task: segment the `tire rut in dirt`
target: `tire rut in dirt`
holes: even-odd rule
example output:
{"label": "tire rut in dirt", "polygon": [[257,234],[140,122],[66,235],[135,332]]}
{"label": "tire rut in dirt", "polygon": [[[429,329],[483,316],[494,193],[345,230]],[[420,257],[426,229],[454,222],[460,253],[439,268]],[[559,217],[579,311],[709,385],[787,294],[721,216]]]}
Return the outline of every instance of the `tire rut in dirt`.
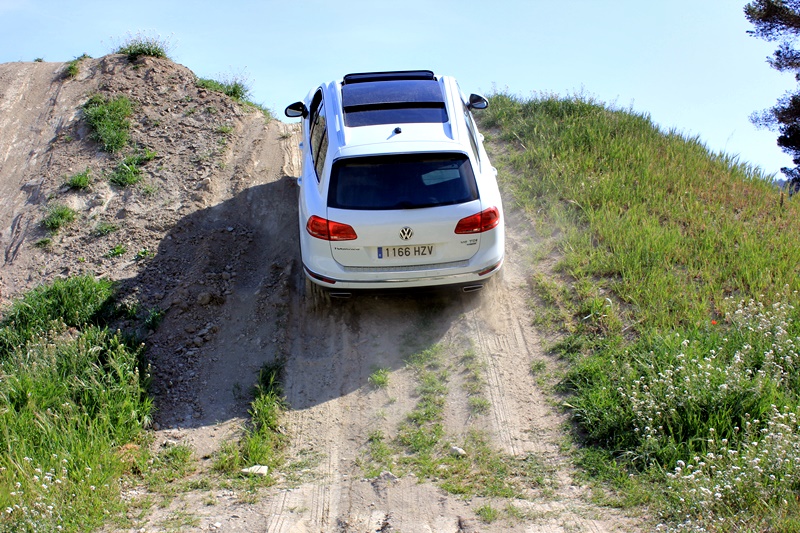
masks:
{"label": "tire rut in dirt", "polygon": [[[290,324],[295,329],[287,335],[293,341],[285,365],[285,392],[290,408],[288,426],[296,451],[310,448],[323,455],[315,481],[294,490],[301,498],[292,497],[293,505],[310,509],[308,516],[297,520],[323,530],[360,531],[367,527],[378,528],[387,520],[393,525],[418,526],[422,523],[439,524],[433,529],[439,531],[456,530],[456,512],[443,514],[438,507],[430,509],[430,516],[417,516],[411,509],[428,509],[428,503],[440,500],[438,488],[430,485],[418,485],[410,478],[402,481],[404,489],[389,481],[365,480],[356,463],[382,405],[373,405],[370,395],[369,376],[377,367],[391,371],[404,370],[407,357],[419,350],[448,339],[450,330],[464,310],[463,296],[455,289],[401,294],[358,294],[349,300],[332,299],[325,307],[303,298],[293,301]],[[276,518],[271,531],[288,531],[289,524]],[[474,297],[466,296],[467,301],[478,302]],[[469,513],[457,504],[458,512]]]}

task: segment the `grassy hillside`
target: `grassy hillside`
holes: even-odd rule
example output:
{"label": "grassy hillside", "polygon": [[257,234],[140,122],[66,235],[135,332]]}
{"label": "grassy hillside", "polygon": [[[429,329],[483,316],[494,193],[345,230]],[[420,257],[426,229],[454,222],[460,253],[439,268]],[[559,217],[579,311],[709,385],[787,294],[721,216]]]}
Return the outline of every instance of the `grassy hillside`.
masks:
{"label": "grassy hillside", "polygon": [[114,312],[112,282],[81,276],[40,287],[15,302],[0,322],[0,502],[3,510],[0,531],[52,531],[63,528],[68,531],[90,530],[104,522],[107,513],[117,514],[120,510],[118,477],[131,466],[119,447],[137,439],[150,417],[150,401],[144,394],[145,376],[141,367],[141,347],[104,326]]}
{"label": "grassy hillside", "polygon": [[645,115],[608,108],[585,97],[521,99],[498,93],[480,118],[484,131],[501,150],[494,160],[515,204],[526,210],[535,221],[536,259],[555,266],[530,274],[539,298],[534,308],[539,326],[563,332],[551,350],[570,363],[562,382],[582,447],[579,458],[588,472],[615,489],[617,505],[648,503],[670,530],[724,531],[763,530],[800,531],[796,464],[800,464],[800,432],[796,422],[799,407],[797,290],[800,286],[800,203],[787,198],[759,171],[728,156],[710,153],[698,140],[659,130]]}

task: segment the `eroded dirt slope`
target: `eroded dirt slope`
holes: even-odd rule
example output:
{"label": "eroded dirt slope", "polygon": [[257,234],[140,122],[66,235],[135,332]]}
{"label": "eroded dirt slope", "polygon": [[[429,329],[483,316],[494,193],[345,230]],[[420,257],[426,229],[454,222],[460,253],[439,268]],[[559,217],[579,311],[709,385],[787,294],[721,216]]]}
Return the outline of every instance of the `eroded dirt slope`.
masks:
{"label": "eroded dirt slope", "polygon": [[[300,471],[277,473],[278,484],[249,497],[215,482],[208,489],[186,490],[163,507],[133,522],[132,531],[166,531],[171,516],[193,516],[183,530],[298,532],[307,531],[544,531],[635,531],[635,523],[618,512],[590,504],[586,489],[575,482],[569,457],[562,451],[564,419],[548,386],[528,371],[534,361],[554,368],[530,322],[527,247],[534,236],[525,217],[507,206],[508,258],[504,274],[479,294],[464,294],[451,291],[365,296],[320,305],[307,298],[298,256],[296,191],[298,128],[266,119],[220,95],[197,89],[192,72],[167,60],[145,59],[131,65],[122,55],[83,61],[77,78],[64,77],[64,63],[19,63],[0,65],[0,243],[4,252],[0,291],[3,300],[56,276],[86,272],[119,280],[132,314],[164,311],[163,323],[146,337],[153,378],[156,444],[180,442],[193,446],[199,463],[198,478],[208,474],[212,457],[222,443],[236,438],[248,416],[250,390],[263,364],[279,360],[285,364],[284,391],[290,408],[284,424],[291,442],[289,464],[306,464]],[[538,466],[539,480],[523,486],[521,497],[463,497],[443,491],[436,476],[415,476],[412,468],[388,467],[379,477],[366,477],[370,440],[378,433],[393,440],[419,400],[418,377],[407,364],[409,355],[433,346],[442,348],[447,376],[442,441],[462,446],[475,433],[487,436],[490,447],[502,457],[530,460]],[[158,156],[144,167],[143,183],[123,189],[103,180],[123,156],[101,152],[81,120],[80,106],[94,93],[129,96],[136,105],[131,133],[134,145],[156,151]],[[76,208],[80,218],[45,246],[35,244],[48,235],[39,225],[47,206],[57,202]],[[64,188],[65,177],[88,168],[94,179],[88,191]],[[514,506],[515,514],[487,524],[476,515],[482,505],[501,510]],[[466,352],[478,362],[480,390],[468,389],[464,362]],[[389,371],[386,388],[371,386],[369,378],[377,368]],[[485,399],[481,413],[470,407],[470,394]],[[126,498],[146,498],[145,488],[128,489]],[[108,251],[121,245],[126,252],[113,258]]]}

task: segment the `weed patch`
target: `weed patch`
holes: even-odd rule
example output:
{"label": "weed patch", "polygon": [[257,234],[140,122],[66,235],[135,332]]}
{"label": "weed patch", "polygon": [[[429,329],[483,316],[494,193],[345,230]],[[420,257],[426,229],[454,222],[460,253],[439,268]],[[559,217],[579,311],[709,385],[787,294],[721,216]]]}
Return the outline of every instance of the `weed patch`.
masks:
{"label": "weed patch", "polygon": [[389,369],[383,368],[378,368],[369,376],[368,381],[373,387],[378,388],[387,388],[389,383],[389,379],[390,373]]}
{"label": "weed patch", "polygon": [[129,138],[130,121],[128,120],[134,110],[131,102],[126,96],[120,96],[110,100],[99,94],[94,94],[83,107],[84,116],[92,131],[92,139],[100,143],[103,149],[108,152],[117,152],[127,145]]}
{"label": "weed patch", "polygon": [[87,168],[84,172],[73,175],[67,178],[65,185],[72,189],[76,189],[81,190],[88,188],[90,181],[90,170],[87,166]]}
{"label": "weed patch", "polygon": [[[279,379],[283,368],[278,363],[262,367],[255,390],[255,398],[251,404],[251,424],[239,442],[224,444],[214,460],[214,469],[232,475],[240,475],[240,469],[256,465],[268,466],[270,473],[284,464],[284,449],[289,441],[279,425],[285,408]],[[274,483],[271,474],[263,477],[263,483],[268,485]]]}
{"label": "weed patch", "polygon": [[[206,78],[198,78],[196,82],[198,87],[227,95],[236,101],[246,106],[259,110],[267,120],[273,118],[272,112],[267,108],[262,105],[253,102],[249,99],[250,93],[250,83],[243,75],[233,75],[223,79],[222,81]],[[215,113],[215,109],[208,108],[206,112]],[[223,131],[222,133],[229,133],[229,131]],[[221,126],[221,128],[226,128],[226,126]]]}
{"label": "weed patch", "polygon": [[142,248],[136,253],[135,258],[138,261],[142,261],[153,258],[156,254],[154,252],[146,248]]}
{"label": "weed patch", "polygon": [[68,206],[61,204],[52,204],[46,210],[46,215],[42,222],[42,226],[51,232],[55,233],[75,220],[77,216],[77,212]]}
{"label": "weed patch", "polygon": [[497,520],[500,515],[499,511],[488,504],[486,504],[476,509],[476,514],[483,522],[487,523],[491,523]]}
{"label": "weed patch", "polygon": [[105,254],[105,257],[110,258],[118,257],[124,255],[127,251],[126,247],[120,244],[117,244]]}
{"label": "weed patch", "polygon": [[483,376],[485,369],[485,365],[478,359],[477,355],[471,346],[461,358],[461,362],[465,376],[464,389],[468,394],[468,404],[470,411],[474,414],[482,415],[488,413],[491,407],[491,403],[483,394],[485,383]]}
{"label": "weed patch", "polygon": [[0,322],[0,436],[0,485],[8,489],[0,491],[0,506],[4,511],[0,528],[9,531],[85,531],[98,527],[106,520],[122,511],[118,480],[127,467],[117,449],[123,444],[135,441],[149,421],[150,403],[144,394],[145,375],[141,374],[141,347],[129,345],[119,334],[110,333],[102,324],[113,293],[111,282],[85,276],[60,280],[32,291],[12,304]]}
{"label": "weed patch", "polygon": [[119,226],[113,223],[101,221],[102,222],[98,222],[92,231],[92,234],[97,237],[105,236],[118,230]]}
{"label": "weed patch", "polygon": [[80,72],[80,63],[85,59],[89,59],[92,57],[84,53],[82,55],[67,63],[66,72],[66,76],[70,78],[75,78]]}
{"label": "weed patch", "polygon": [[109,175],[108,179],[111,183],[123,187],[133,185],[140,182],[142,178],[142,173],[141,166],[155,158],[157,153],[148,149],[133,154],[126,157],[119,163],[113,172]]}
{"label": "weed patch", "polygon": [[157,35],[149,35],[143,32],[139,32],[136,34],[128,34],[127,38],[123,41],[117,49],[116,53],[126,55],[129,61],[134,61],[142,57],[168,58],[168,52],[170,48],[170,40]]}

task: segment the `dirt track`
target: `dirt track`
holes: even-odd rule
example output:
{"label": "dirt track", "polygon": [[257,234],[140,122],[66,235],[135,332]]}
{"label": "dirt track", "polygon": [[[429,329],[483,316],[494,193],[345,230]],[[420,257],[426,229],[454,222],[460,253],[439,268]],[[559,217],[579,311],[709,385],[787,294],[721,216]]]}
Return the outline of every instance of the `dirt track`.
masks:
{"label": "dirt track", "polygon": [[[208,491],[187,491],[137,524],[133,530],[160,531],[167,516],[185,512],[198,518],[196,530],[293,532],[342,531],[543,531],[635,531],[634,523],[617,512],[588,503],[588,490],[575,484],[569,456],[562,451],[564,419],[552,394],[528,371],[535,360],[554,370],[556,362],[543,353],[541,341],[530,322],[527,249],[534,236],[524,216],[507,207],[507,261],[503,274],[477,295],[445,291],[411,294],[367,295],[319,306],[306,299],[297,246],[296,176],[298,128],[262,118],[194,88],[188,70],[167,61],[148,60],[134,70],[118,55],[88,63],[76,81],[62,78],[63,64],[0,64],[0,219],[5,257],[0,288],[5,298],[46,278],[85,270],[122,280],[124,291],[144,308],[155,306],[167,310],[164,322],[148,339],[157,411],[156,443],[179,441],[191,445],[200,459],[200,475],[209,468],[210,457],[222,442],[235,438],[248,414],[249,390],[263,364],[279,359],[285,363],[284,391],[290,408],[285,423],[293,459],[309,458],[307,468],[246,502],[232,489],[212,489],[214,504],[208,504]],[[467,499],[444,492],[434,480],[388,474],[367,480],[362,466],[370,434],[378,430],[392,438],[417,401],[415,376],[405,363],[408,355],[435,344],[444,347],[449,374],[444,423],[447,442],[460,445],[471,430],[485,431],[497,452],[514,457],[532,456],[542,467],[544,483],[526,488],[521,499]],[[155,195],[111,188],[99,179],[86,194],[62,190],[63,176],[87,165],[108,168],[115,162],[97,151],[80,125],[78,109],[87,95],[102,86],[111,94],[128,94],[141,103],[133,137],[161,155],[148,176],[159,188]],[[47,251],[32,245],[41,234],[36,223],[48,198],[56,195],[80,209],[86,225],[64,235]],[[104,218],[121,222],[129,252],[147,248],[156,255],[145,263],[130,256],[114,263],[102,255],[115,240],[97,241],[86,228]],[[469,349],[480,360],[488,412],[479,416],[469,409],[460,356]],[[476,509],[487,503],[500,510],[513,503],[520,517],[485,523],[476,517]],[[367,379],[378,367],[390,370],[387,388],[372,387]],[[235,126],[220,142],[219,124]]]}

